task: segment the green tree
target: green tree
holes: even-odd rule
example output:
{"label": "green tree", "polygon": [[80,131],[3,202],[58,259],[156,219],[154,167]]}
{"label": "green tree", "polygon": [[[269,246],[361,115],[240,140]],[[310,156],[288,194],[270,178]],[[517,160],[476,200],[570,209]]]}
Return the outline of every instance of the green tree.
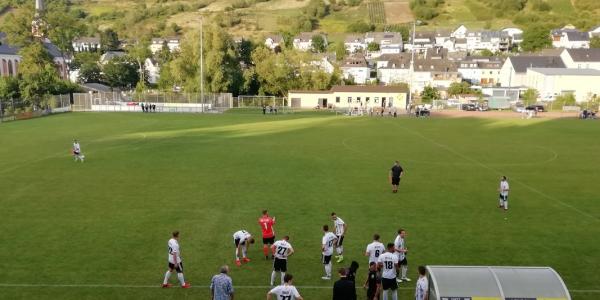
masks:
{"label": "green tree", "polygon": [[158,61],[160,65],[166,64],[172,60],[174,55],[172,54],[167,41],[164,41],[162,46],[161,48],[155,55],[156,60]]}
{"label": "green tree", "polygon": [[22,8],[9,13],[8,13],[4,19],[0,24],[0,32],[5,32],[8,43],[12,45],[21,47],[29,44],[33,41],[33,37],[31,31],[31,21],[34,15],[33,10],[26,8]]}
{"label": "green tree", "polygon": [[100,33],[100,39],[101,47],[103,52],[110,51],[114,51],[119,49],[120,44],[118,34],[113,30],[110,28]]}
{"label": "green tree", "polygon": [[77,80],[81,83],[98,83],[102,81],[102,75],[101,73],[102,71],[100,67],[97,62],[91,63],[86,62],[80,66]]}
{"label": "green tree", "polygon": [[367,45],[367,50],[372,52],[379,51],[380,49],[380,45],[378,43],[372,42]]}
{"label": "green tree", "polygon": [[138,84],[143,88],[147,80],[145,76],[145,72],[144,65],[146,59],[152,56],[149,46],[150,42],[147,40],[139,40],[136,44],[132,45],[127,49],[128,55],[130,57],[136,62],[138,67],[138,71],[140,76]]}
{"label": "green tree", "polygon": [[553,102],[551,107],[561,109],[565,106],[574,106],[576,105],[576,101],[575,96],[571,93],[567,93],[569,94],[561,95],[557,96],[555,100]]}
{"label": "green tree", "polygon": [[538,98],[538,93],[536,89],[532,89],[530,88],[525,91],[522,98],[525,106],[535,104]]}
{"label": "green tree", "polygon": [[480,51],[480,55],[483,56],[489,57],[494,56],[494,53],[488,49],[484,49]]}
{"label": "green tree", "polygon": [[590,39],[590,48],[600,48],[600,36],[595,36]]}
{"label": "green tree", "polygon": [[312,38],[312,47],[314,52],[320,53],[324,52],[326,49],[326,43],[324,37],[321,35],[313,35]]}
{"label": "green tree", "polygon": [[41,42],[34,42],[22,48],[19,52],[22,58],[19,68],[20,77],[21,79],[19,84],[21,96],[35,105],[40,106],[44,96],[55,92],[58,83],[60,79],[53,61],[47,51],[43,46]]}
{"label": "green tree", "polygon": [[127,57],[116,57],[105,64],[102,69],[103,73],[103,81],[112,87],[125,88],[130,88],[135,87],[140,78],[138,71],[138,67],[136,62]]}
{"label": "green tree", "polygon": [[474,90],[471,89],[469,83],[467,82],[459,82],[461,83],[454,82],[453,84],[452,82],[448,89],[448,94],[450,95],[454,95],[467,94],[474,93]]}
{"label": "green tree", "polygon": [[86,28],[83,23],[70,12],[69,6],[60,3],[53,6],[51,10],[49,7],[44,19],[48,22],[48,38],[62,51],[60,52],[70,54],[73,52],[72,45],[72,41],[77,37],[85,34]]}
{"label": "green tree", "polygon": [[548,29],[542,26],[534,26],[524,31],[523,37],[523,41],[521,44],[521,48],[525,51],[530,51],[534,52],[542,49],[551,47],[552,43],[550,39],[549,33]]}
{"label": "green tree", "polygon": [[375,30],[375,26],[371,24],[367,24],[367,23],[361,20],[348,24],[350,25],[347,26],[346,32],[353,33],[364,33]]}
{"label": "green tree", "polygon": [[440,95],[438,91],[435,87],[427,86],[426,86],[421,94],[421,99],[423,103],[427,103],[429,104],[433,102],[433,100],[437,100],[440,99]]}
{"label": "green tree", "polygon": [[7,76],[3,76],[5,77],[0,77],[0,101],[4,100],[8,100],[18,98],[20,97],[19,85],[19,81],[17,77]]}
{"label": "green tree", "polygon": [[346,52],[346,48],[344,44],[345,43],[338,42],[335,44],[335,48],[336,60],[340,61],[344,59],[347,53]]}

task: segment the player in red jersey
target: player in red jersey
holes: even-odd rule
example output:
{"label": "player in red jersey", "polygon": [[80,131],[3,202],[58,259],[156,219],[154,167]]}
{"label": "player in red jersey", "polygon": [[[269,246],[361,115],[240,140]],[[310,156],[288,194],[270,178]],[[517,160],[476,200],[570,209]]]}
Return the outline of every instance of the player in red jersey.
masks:
{"label": "player in red jersey", "polygon": [[258,222],[261,227],[262,231],[263,243],[263,252],[266,259],[269,259],[269,251],[275,240],[275,234],[273,228],[275,224],[275,217],[270,217],[267,210],[263,210],[262,213],[263,214],[261,218],[259,218]]}

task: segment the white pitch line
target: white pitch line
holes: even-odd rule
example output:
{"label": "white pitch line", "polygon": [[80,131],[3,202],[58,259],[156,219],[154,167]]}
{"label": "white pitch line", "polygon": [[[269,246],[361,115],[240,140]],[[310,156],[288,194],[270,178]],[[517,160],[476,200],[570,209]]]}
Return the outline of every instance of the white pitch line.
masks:
{"label": "white pitch line", "polygon": [[[162,288],[160,284],[154,285],[130,285],[108,284],[38,284],[0,283],[0,288],[5,287],[13,287],[17,288],[22,287],[37,287],[60,288]],[[242,285],[240,286],[234,285],[234,289],[269,289],[273,286],[263,285]],[[332,289],[332,286],[296,286],[297,288],[302,289]],[[210,288],[210,285],[192,285],[191,288]],[[399,287],[399,289],[404,290],[411,290],[415,288],[410,287]],[[175,284],[172,288],[178,288]]]}

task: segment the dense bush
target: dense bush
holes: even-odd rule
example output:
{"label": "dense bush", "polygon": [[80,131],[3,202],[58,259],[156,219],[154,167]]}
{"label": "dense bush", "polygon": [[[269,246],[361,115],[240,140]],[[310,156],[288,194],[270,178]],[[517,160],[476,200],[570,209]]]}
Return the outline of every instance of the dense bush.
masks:
{"label": "dense bush", "polygon": [[346,30],[347,32],[356,33],[364,33],[375,30],[375,26],[371,24],[367,24],[366,22],[362,21],[356,21],[348,25]]}

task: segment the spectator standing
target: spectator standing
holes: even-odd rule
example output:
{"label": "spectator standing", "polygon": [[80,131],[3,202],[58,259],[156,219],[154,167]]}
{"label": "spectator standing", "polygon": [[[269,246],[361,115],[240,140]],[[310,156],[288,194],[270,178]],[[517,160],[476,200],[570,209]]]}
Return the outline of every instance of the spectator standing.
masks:
{"label": "spectator standing", "polygon": [[415,300],[428,300],[428,280],[426,276],[426,269],[423,265],[418,267],[419,278],[416,285],[415,296]]}
{"label": "spectator standing", "polygon": [[228,276],[229,268],[226,264],[220,268],[220,273],[216,275],[212,278],[210,286],[211,294],[211,300],[234,300],[234,290],[231,277]]}
{"label": "spectator standing", "polygon": [[367,290],[367,300],[379,300],[379,294],[381,278],[377,270],[377,262],[370,262],[368,276],[364,286]]}
{"label": "spectator standing", "polygon": [[354,282],[353,282],[347,278],[347,271],[345,268],[341,268],[338,273],[339,273],[340,279],[334,283],[333,292],[333,300],[356,300],[357,298]]}

